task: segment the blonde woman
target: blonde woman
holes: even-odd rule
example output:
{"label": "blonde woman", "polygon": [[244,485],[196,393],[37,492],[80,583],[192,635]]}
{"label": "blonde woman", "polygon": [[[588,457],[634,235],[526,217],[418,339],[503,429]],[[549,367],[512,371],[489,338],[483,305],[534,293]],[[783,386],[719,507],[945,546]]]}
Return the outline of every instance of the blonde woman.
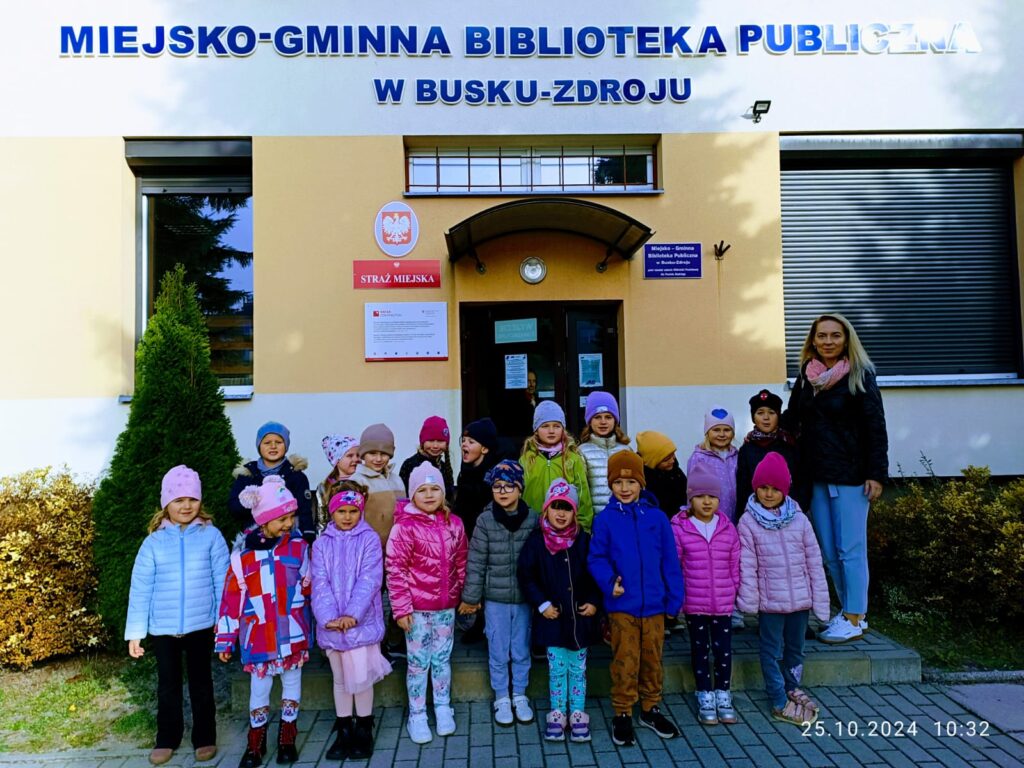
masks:
{"label": "blonde woman", "polygon": [[839,313],[829,313],[814,319],[801,352],[801,372],[792,391],[783,422],[798,435],[802,472],[810,483],[810,513],[823,555],[843,608],[818,636],[825,643],[841,643],[859,639],[867,627],[868,564],[866,527],[870,503],[879,497],[888,475],[887,434],[882,399],[875,379],[874,366],[861,344],[851,323]]}

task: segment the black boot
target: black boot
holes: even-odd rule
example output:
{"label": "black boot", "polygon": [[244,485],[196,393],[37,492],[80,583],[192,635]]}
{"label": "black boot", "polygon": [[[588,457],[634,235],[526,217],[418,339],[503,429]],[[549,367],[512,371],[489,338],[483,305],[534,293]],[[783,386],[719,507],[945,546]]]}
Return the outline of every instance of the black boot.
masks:
{"label": "black boot", "polygon": [[367,716],[357,716],[355,719],[355,727],[350,757],[354,760],[361,760],[370,758],[373,754],[374,736],[374,717],[372,714]]}
{"label": "black boot", "polygon": [[265,724],[258,727],[250,727],[248,734],[246,751],[243,754],[239,764],[239,768],[256,768],[262,765],[262,760],[266,753],[267,737],[268,726]]}
{"label": "black boot", "polygon": [[325,757],[330,760],[344,760],[350,757],[354,756],[353,747],[353,721],[351,717],[336,717],[334,729],[337,734],[335,741],[328,750]]}
{"label": "black boot", "polygon": [[276,762],[279,764],[290,764],[296,762],[298,758],[298,753],[295,745],[297,736],[297,723],[294,721],[284,721],[282,720],[280,724],[277,755]]}

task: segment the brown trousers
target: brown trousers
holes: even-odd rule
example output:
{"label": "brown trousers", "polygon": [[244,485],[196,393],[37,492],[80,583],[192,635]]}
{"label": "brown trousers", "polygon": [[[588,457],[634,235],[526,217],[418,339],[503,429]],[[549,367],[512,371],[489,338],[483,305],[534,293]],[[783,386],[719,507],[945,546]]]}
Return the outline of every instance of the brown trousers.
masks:
{"label": "brown trousers", "polygon": [[619,612],[609,613],[613,659],[610,665],[612,706],[616,714],[631,714],[633,706],[639,699],[643,712],[660,703],[663,684],[662,654],[664,641],[664,614],[641,618]]}

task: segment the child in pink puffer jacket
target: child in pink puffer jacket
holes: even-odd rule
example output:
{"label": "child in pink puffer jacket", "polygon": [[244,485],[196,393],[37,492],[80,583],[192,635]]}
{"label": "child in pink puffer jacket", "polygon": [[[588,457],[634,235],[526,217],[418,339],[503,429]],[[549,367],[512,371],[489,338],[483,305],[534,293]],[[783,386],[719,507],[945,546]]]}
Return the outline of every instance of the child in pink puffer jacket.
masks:
{"label": "child in pink puffer jacket", "polygon": [[799,686],[802,674],[804,639],[810,609],[823,622],[829,617],[829,597],[820,549],[810,522],[789,495],[791,477],[785,459],[777,452],[769,452],[755,470],[752,483],[755,492],[751,495],[738,525],[741,547],[739,606],[743,612],[759,612],[761,664],[773,718],[797,725],[815,722],[819,708]]}
{"label": "child in pink puffer jacket", "polygon": [[[688,505],[672,518],[672,529],[687,588],[683,606],[691,643],[691,663],[695,678],[699,720],[704,725],[737,723],[730,690],[732,666],[731,616],[736,600],[740,574],[740,546],[737,532],[727,515],[720,510],[721,485],[716,473],[699,463],[686,481]],[[712,682],[709,655],[713,652],[715,660],[714,685]]]}
{"label": "child in pink puffer jacket", "polygon": [[409,717],[407,728],[412,741],[421,745],[432,740],[426,712],[426,677],[431,673],[437,732],[439,736],[452,735],[456,729],[453,710],[450,705],[451,671],[450,658],[452,650],[455,609],[459,602],[466,574],[468,545],[462,521],[449,511],[445,503],[445,484],[440,470],[425,460],[410,474],[409,489],[412,501],[400,500],[396,505],[394,523],[387,542],[385,569],[392,610],[397,623],[407,635],[407,689],[409,697]]}

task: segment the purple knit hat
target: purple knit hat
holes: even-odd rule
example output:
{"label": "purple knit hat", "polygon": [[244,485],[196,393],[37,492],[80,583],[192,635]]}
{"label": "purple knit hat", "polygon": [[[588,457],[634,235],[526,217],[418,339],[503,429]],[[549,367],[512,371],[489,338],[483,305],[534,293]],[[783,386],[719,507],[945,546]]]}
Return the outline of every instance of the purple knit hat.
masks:
{"label": "purple knit hat", "polygon": [[611,413],[617,424],[620,420],[619,409],[616,399],[610,393],[602,391],[594,391],[587,396],[585,410],[585,423],[589,424],[590,421],[593,416],[600,413]]}
{"label": "purple knit hat", "polygon": [[179,465],[170,469],[163,477],[161,487],[161,509],[166,508],[169,503],[179,498],[193,498],[201,501],[202,495],[200,477],[198,473],[185,465]]}
{"label": "purple knit hat", "polygon": [[687,502],[695,496],[707,495],[721,498],[721,480],[707,464],[697,462],[687,478]]}
{"label": "purple knit hat", "polygon": [[241,505],[251,510],[255,522],[259,525],[263,525],[271,521],[284,516],[297,510],[298,503],[286,486],[283,478],[278,475],[269,475],[264,478],[261,486],[252,485],[245,487],[239,495],[239,501]]}
{"label": "purple knit hat", "polygon": [[773,486],[788,497],[792,482],[790,470],[783,456],[775,451],[768,453],[757,466],[754,472],[752,480],[752,489],[756,491],[758,487],[765,485]]}
{"label": "purple knit hat", "polygon": [[423,461],[420,465],[413,470],[410,475],[409,486],[409,493],[411,498],[421,486],[427,484],[439,485],[443,493],[446,490],[443,476],[440,470],[428,461]]}
{"label": "purple knit hat", "polygon": [[535,409],[533,419],[533,427],[534,433],[543,423],[550,422],[557,422],[565,428],[566,422],[566,418],[563,410],[555,401],[546,400],[539,402]]}

